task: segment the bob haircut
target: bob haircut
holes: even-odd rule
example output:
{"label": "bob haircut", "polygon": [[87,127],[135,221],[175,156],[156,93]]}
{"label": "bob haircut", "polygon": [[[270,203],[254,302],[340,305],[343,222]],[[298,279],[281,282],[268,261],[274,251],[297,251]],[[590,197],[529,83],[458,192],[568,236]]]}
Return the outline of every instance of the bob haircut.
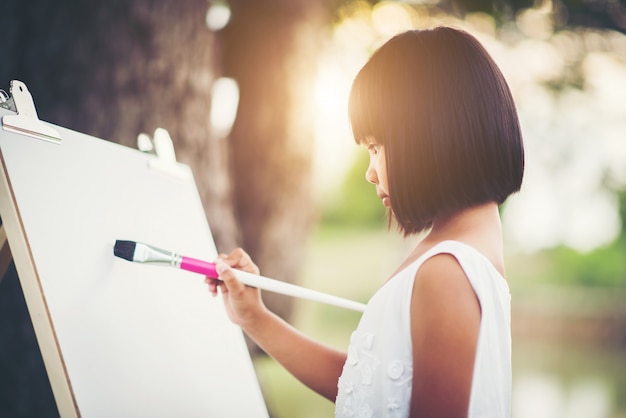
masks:
{"label": "bob haircut", "polygon": [[433,29],[408,31],[395,36],[376,51],[354,79],[349,101],[349,115],[355,141],[360,144],[372,137],[385,147],[392,215],[405,236],[421,232],[431,227],[434,220],[452,215],[463,209],[494,201],[501,205],[508,196],[521,188],[524,166],[524,149],[516,108],[508,86],[498,67],[478,41],[466,32],[447,27],[438,27]]}

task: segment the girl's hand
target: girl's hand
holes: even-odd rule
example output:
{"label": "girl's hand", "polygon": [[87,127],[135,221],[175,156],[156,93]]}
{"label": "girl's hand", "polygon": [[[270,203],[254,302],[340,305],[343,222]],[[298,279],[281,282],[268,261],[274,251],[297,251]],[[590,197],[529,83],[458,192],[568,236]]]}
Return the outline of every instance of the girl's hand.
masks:
{"label": "girl's hand", "polygon": [[255,274],[259,274],[259,269],[253,262],[248,254],[239,247],[227,255],[220,254],[216,262],[216,269],[219,275],[219,279],[210,278],[206,277],[205,281],[208,285],[210,294],[215,297],[218,293],[218,288],[222,295],[227,313],[231,321],[245,329],[251,326],[261,313],[266,309],[261,298],[260,290],[252,287],[246,286],[237,279],[232,269],[233,268]]}

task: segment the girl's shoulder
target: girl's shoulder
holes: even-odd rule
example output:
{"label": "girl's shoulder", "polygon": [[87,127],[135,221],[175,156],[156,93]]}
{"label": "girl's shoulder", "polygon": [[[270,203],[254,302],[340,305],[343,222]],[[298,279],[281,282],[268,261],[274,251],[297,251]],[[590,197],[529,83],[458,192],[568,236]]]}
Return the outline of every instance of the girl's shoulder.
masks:
{"label": "girl's shoulder", "polygon": [[[471,311],[479,306],[470,280],[463,264],[467,258],[481,258],[480,253],[465,244],[455,241],[443,241],[433,246],[421,255],[416,261],[411,305],[418,305],[422,308],[437,310],[442,308],[454,306],[458,309],[461,305]],[[455,317],[460,312],[457,310]]]}
{"label": "girl's shoulder", "polygon": [[[454,264],[454,257],[458,260],[462,258],[477,257],[481,257],[487,259],[481,252],[468,244],[454,240],[446,240],[433,243],[420,243],[400,266],[394,275],[409,269],[414,273],[420,270],[423,264],[435,264],[431,259],[437,259],[440,263],[444,258],[449,261],[442,266],[450,263]],[[450,254],[453,258],[445,256]],[[442,255],[444,257],[436,257]]]}
{"label": "girl's shoulder", "polygon": [[422,266],[426,264],[430,267],[426,270],[435,271],[442,268],[442,273],[460,269],[466,271],[472,266],[481,265],[504,278],[504,265],[501,247],[493,245],[478,246],[455,240],[444,240],[432,244],[417,248],[411,260],[406,263],[407,266],[412,266],[416,267],[415,273],[423,269]]}

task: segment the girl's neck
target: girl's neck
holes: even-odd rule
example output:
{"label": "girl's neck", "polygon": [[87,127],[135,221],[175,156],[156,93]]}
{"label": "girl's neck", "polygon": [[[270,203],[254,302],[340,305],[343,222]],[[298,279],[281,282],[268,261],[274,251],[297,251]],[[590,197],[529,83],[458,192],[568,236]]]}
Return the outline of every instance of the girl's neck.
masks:
{"label": "girl's neck", "polygon": [[490,203],[466,209],[448,218],[436,220],[431,229],[418,243],[398,269],[391,277],[411,263],[439,242],[450,240],[459,241],[471,246],[488,258],[504,278],[505,274],[500,220],[497,203]]}
{"label": "girl's neck", "polygon": [[463,241],[465,239],[474,240],[481,237],[487,238],[488,236],[495,237],[493,236],[501,237],[501,225],[498,206],[495,202],[490,202],[485,204],[469,208],[445,218],[435,220],[431,229],[425,239],[429,241],[440,241],[450,239]]}
{"label": "girl's neck", "polygon": [[434,222],[430,231],[418,246],[417,252],[421,253],[441,241],[450,240],[459,241],[471,246],[487,257],[504,277],[504,260],[501,223],[497,204],[494,202],[489,203],[467,209],[444,219],[440,219]]}

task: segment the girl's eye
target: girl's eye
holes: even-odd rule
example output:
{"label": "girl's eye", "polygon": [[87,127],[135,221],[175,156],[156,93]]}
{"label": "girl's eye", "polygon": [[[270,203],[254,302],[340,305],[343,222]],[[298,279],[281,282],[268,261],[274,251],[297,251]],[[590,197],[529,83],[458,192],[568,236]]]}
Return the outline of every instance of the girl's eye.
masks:
{"label": "girl's eye", "polygon": [[367,149],[369,153],[374,155],[377,154],[378,149],[376,144],[369,144],[367,148]]}

